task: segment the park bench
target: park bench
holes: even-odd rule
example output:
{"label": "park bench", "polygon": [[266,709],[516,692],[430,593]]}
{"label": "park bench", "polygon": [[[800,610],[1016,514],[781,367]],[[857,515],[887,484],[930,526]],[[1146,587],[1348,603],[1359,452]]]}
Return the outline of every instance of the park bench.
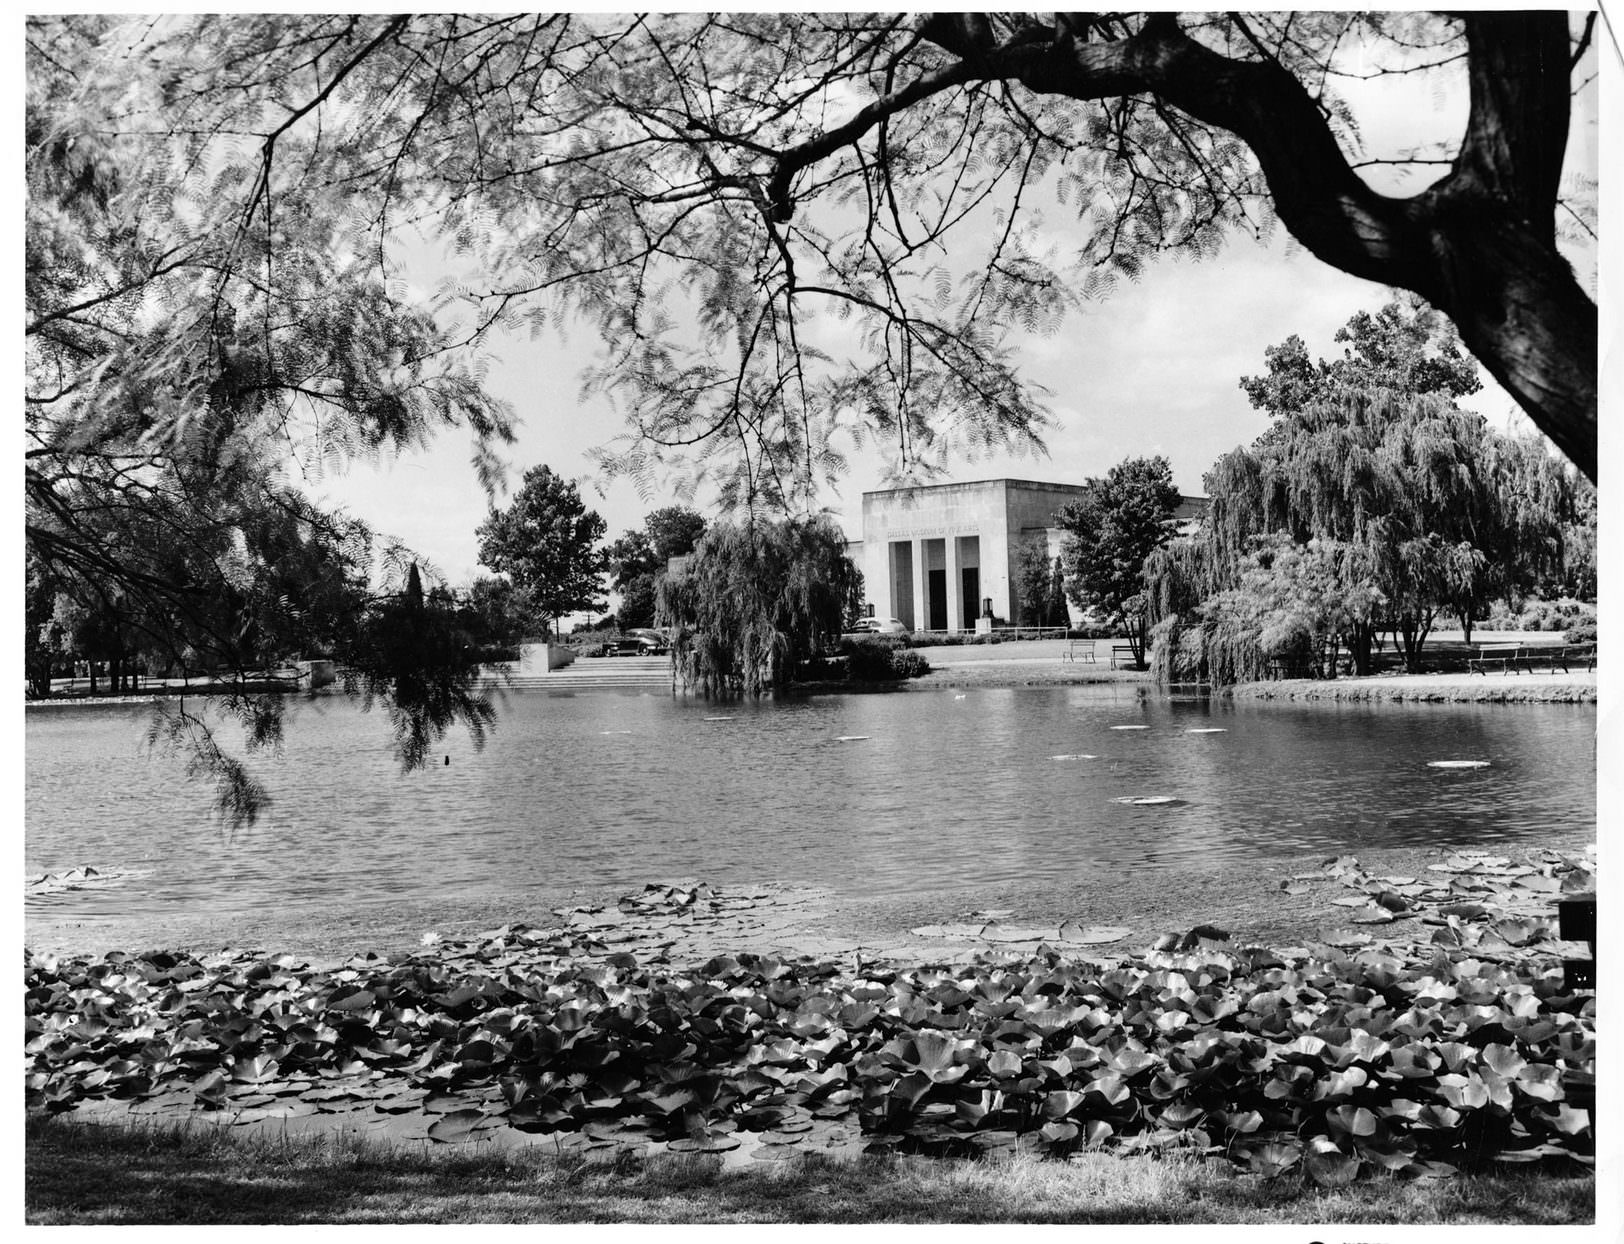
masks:
{"label": "park bench", "polygon": [[1477,657],[1467,659],[1468,673],[1475,672],[1486,674],[1488,665],[1498,664],[1502,673],[1516,671],[1518,664],[1525,656],[1524,645],[1516,643],[1480,644]]}
{"label": "park bench", "polygon": [[1569,672],[1574,665],[1590,671],[1595,670],[1596,654],[1596,645],[1592,644],[1550,646],[1537,650],[1527,658],[1531,663],[1536,660],[1548,661],[1549,672],[1555,674],[1559,665],[1564,673]]}
{"label": "park bench", "polygon": [[1117,668],[1119,661],[1128,666],[1133,666],[1137,664],[1132,644],[1113,644],[1111,648],[1111,668]]}
{"label": "park bench", "polygon": [[1072,639],[1068,644],[1066,651],[1062,653],[1062,661],[1085,661],[1089,663],[1095,663],[1095,639]]}
{"label": "park bench", "polygon": [[1305,657],[1285,657],[1269,658],[1267,662],[1267,671],[1270,678],[1276,680],[1284,678],[1305,678],[1310,676],[1310,662]]}

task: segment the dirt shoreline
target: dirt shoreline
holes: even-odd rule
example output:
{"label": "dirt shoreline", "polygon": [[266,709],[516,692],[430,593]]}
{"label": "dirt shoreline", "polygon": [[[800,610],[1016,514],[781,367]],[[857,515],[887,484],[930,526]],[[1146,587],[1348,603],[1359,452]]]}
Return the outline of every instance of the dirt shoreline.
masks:
{"label": "dirt shoreline", "polygon": [[[672,961],[701,961],[716,954],[746,952],[829,959],[922,963],[958,961],[999,946],[913,931],[995,919],[1012,928],[1120,927],[1122,937],[1075,951],[1083,958],[1108,959],[1142,950],[1167,933],[1182,935],[1199,925],[1214,925],[1242,944],[1280,949],[1354,933],[1344,887],[1322,873],[1326,855],[1294,854],[1204,872],[1152,870],[1095,884],[975,887],[921,892],[890,900],[851,899],[820,890],[707,879],[724,895],[747,894],[760,900],[740,921],[718,921],[678,938],[665,951]],[[626,890],[622,888],[484,896],[452,896],[428,902],[380,904],[331,914],[246,912],[232,920],[180,916],[77,920],[29,913],[24,944],[35,953],[99,957],[110,951],[141,952],[159,949],[204,954],[228,948],[299,956],[317,963],[335,963],[359,954],[391,955],[421,950],[425,936],[464,940],[510,923],[546,927],[587,919],[593,908],[612,914]],[[1461,848],[1421,847],[1360,853],[1357,861],[1372,875],[1425,875],[1428,866]],[[1469,845],[1519,861],[1547,850],[1578,856],[1594,835],[1557,835],[1533,847],[1487,841]]]}

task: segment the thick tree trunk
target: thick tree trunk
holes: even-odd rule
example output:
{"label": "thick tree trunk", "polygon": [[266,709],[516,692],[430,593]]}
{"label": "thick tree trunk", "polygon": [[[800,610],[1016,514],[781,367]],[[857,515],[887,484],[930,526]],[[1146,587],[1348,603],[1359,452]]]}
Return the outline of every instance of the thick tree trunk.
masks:
{"label": "thick tree trunk", "polygon": [[1314,255],[1346,273],[1419,293],[1456,323],[1466,346],[1589,479],[1597,479],[1597,311],[1555,246],[1554,215],[1570,119],[1570,48],[1566,12],[1473,12],[1464,15],[1471,89],[1468,123],[1453,169],[1439,183],[1409,199],[1379,195],[1350,167],[1316,100],[1278,61],[1227,57],[1188,37],[1173,13],[1151,13],[1131,38],[1089,40],[1087,14],[1064,19],[1046,40],[1029,32],[1000,46],[982,14],[937,14],[926,20],[920,33],[964,61],[940,77],[937,89],[969,78],[1016,79],[1034,91],[1094,100],[1149,93],[1198,119],[1236,134],[1253,149],[1282,223]]}
{"label": "thick tree trunk", "polygon": [[1594,483],[1598,476],[1597,373],[1598,313],[1553,245],[1504,213],[1493,199],[1456,188],[1431,212],[1432,264],[1407,284],[1455,322],[1464,343],[1569,459]]}

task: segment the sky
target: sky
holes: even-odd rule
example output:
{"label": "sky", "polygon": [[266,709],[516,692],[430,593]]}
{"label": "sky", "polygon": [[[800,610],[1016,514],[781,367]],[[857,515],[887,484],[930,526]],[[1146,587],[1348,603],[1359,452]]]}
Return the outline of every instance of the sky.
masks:
{"label": "sky", "polygon": [[[1393,297],[1388,289],[1341,273],[1312,257],[1279,230],[1268,244],[1237,234],[1217,256],[1202,262],[1169,257],[1153,263],[1141,278],[1068,318],[1053,336],[1023,339],[1018,359],[1024,375],[1048,390],[1052,424],[1046,435],[1048,456],[1002,455],[953,462],[942,482],[1011,477],[1077,483],[1133,456],[1165,454],[1182,492],[1200,493],[1203,474],[1220,455],[1253,439],[1267,424],[1238,388],[1239,377],[1262,372],[1265,349],[1297,333],[1315,357],[1335,354],[1334,332],[1359,310],[1375,311]],[[582,400],[578,378],[584,361],[601,346],[588,333],[566,337],[504,341],[492,349],[491,388],[512,403],[520,421],[517,441],[505,451],[511,485],[537,463],[578,482],[585,502],[605,518],[610,539],[640,524],[646,512],[677,500],[669,490],[642,497],[630,482],[599,477],[587,453],[622,430],[621,416],[602,398]],[[443,432],[428,449],[312,482],[312,491],[414,549],[446,581],[460,585],[480,573],[475,530],[487,512],[487,499],[472,468],[466,435]],[[1465,109],[1464,76],[1454,89],[1438,92],[1433,84],[1393,77],[1368,87],[1356,102],[1369,154],[1389,154],[1423,136],[1458,136]],[[885,486],[883,457],[873,449],[852,455],[850,472],[821,502],[857,539],[862,492]],[[1528,426],[1510,398],[1484,374],[1484,390],[1462,402],[1499,426]],[[1594,112],[1577,114],[1568,163],[1596,168]],[[1412,193],[1421,183],[1377,185],[1379,189]],[[710,518],[714,509],[701,493],[694,506]]]}

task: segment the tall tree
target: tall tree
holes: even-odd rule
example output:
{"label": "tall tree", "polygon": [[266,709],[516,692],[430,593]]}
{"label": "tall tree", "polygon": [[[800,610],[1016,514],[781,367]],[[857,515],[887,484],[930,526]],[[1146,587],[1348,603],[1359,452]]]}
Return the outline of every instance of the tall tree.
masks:
{"label": "tall tree", "polygon": [[1132,647],[1135,664],[1142,668],[1147,645],[1148,620],[1144,568],[1146,557],[1173,537],[1180,494],[1172,481],[1171,466],[1165,457],[1128,459],[1109,470],[1105,477],[1086,480],[1084,494],[1055,513],[1055,522],[1066,531],[1061,553],[1068,596],[1079,608],[1104,610],[1110,622],[1121,627]]}
{"label": "tall tree", "polygon": [[674,626],[673,662],[685,682],[711,693],[743,692],[757,695],[793,679],[796,668],[841,635],[849,607],[858,591],[857,570],[846,557],[844,534],[827,518],[716,524],[701,538],[685,571],[660,580],[656,615],[661,624]]}
{"label": "tall tree", "polygon": [[1311,361],[1302,339],[1294,334],[1282,344],[1265,349],[1266,373],[1256,377],[1243,377],[1240,382],[1252,405],[1284,421],[1313,403],[1330,398],[1342,387],[1385,388],[1407,393],[1441,393],[1457,399],[1482,389],[1476,364],[1461,351],[1458,335],[1448,321],[1417,298],[1389,302],[1375,316],[1361,310],[1336,332],[1334,341],[1348,343],[1339,359]]}
{"label": "tall tree", "polygon": [[1217,673],[1256,673],[1244,653],[1268,627],[1296,628],[1320,645],[1342,639],[1352,654],[1355,672],[1367,674],[1378,629],[1392,627],[1408,669],[1416,669],[1435,618],[1445,608],[1460,618],[1469,641],[1473,621],[1493,598],[1527,590],[1562,566],[1563,523],[1575,513],[1576,481],[1539,440],[1499,436],[1453,400],[1477,387],[1472,364],[1455,349],[1451,327],[1413,302],[1352,318],[1337,339],[1353,343],[1340,359],[1312,361],[1296,337],[1266,352],[1267,374],[1241,380],[1253,402],[1276,415],[1274,424],[1253,446],[1223,455],[1205,477],[1212,506],[1191,549],[1153,561],[1152,619],[1200,617],[1207,627],[1208,667]]}
{"label": "tall tree", "polygon": [[691,553],[706,530],[708,522],[698,512],[683,506],[666,506],[651,512],[645,518],[644,529],[647,534],[656,571],[664,570],[670,559]]}
{"label": "tall tree", "polygon": [[559,477],[543,464],[527,471],[509,506],[501,509],[493,507],[477,531],[480,562],[506,576],[527,592],[540,616],[550,624],[571,611],[604,609],[601,579],[608,567],[608,554],[599,545],[607,529],[602,517],[585,506],[575,482]]}
{"label": "tall tree", "polygon": [[[1301,544],[1317,538],[1361,551],[1343,563],[1349,593],[1363,592],[1366,578],[1373,574],[1408,665],[1414,669],[1436,612],[1446,607],[1459,617],[1469,640],[1473,619],[1491,599],[1524,589],[1561,565],[1561,523],[1573,510],[1573,483],[1539,442],[1496,436],[1479,416],[1460,410],[1453,401],[1478,389],[1475,364],[1460,353],[1452,326],[1416,299],[1353,316],[1335,338],[1350,344],[1341,358],[1311,362],[1299,338],[1266,351],[1267,373],[1240,381],[1254,404],[1276,415],[1275,423],[1256,445],[1221,458],[1207,478],[1218,563],[1236,567],[1254,538],[1283,530]],[[1385,615],[1360,613],[1349,625],[1356,668],[1366,673],[1375,624]]]}
{"label": "tall tree", "polygon": [[647,514],[642,528],[628,530],[608,548],[613,587],[622,596],[617,622],[622,629],[653,625],[658,580],[664,574],[671,559],[691,552],[706,529],[706,520],[697,512],[683,506],[667,506]]}

